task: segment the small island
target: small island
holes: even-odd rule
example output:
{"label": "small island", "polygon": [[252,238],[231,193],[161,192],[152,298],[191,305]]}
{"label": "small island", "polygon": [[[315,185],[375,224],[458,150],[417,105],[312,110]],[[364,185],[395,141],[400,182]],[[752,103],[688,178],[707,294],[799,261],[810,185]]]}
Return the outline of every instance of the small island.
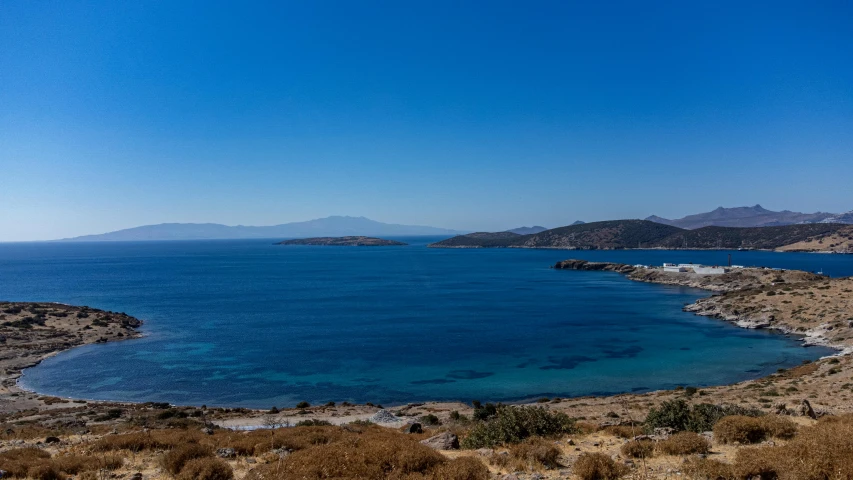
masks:
{"label": "small island", "polygon": [[342,237],[319,237],[298,239],[286,240],[277,244],[282,245],[301,245],[324,246],[404,246],[408,244],[402,242],[372,237],[360,236],[344,236]]}

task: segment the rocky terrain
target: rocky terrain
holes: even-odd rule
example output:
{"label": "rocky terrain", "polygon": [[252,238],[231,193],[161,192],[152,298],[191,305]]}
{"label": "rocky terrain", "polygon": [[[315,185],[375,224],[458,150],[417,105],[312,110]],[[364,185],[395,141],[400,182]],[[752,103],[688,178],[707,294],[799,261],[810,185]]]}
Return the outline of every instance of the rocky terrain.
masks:
{"label": "rocky terrain", "polygon": [[428,245],[434,248],[541,248],[579,250],[644,249],[742,249],[822,251],[840,251],[849,247],[850,225],[824,223],[746,228],[718,227],[712,226],[689,230],[644,220],[618,220],[574,225],[547,230],[533,234],[521,235],[509,232],[481,232],[458,236]]}
{"label": "rocky terrain", "polygon": [[847,253],[848,254],[853,253],[853,226],[849,226],[828,234],[814,236],[807,239],[777,248],[776,251],[799,252]]}
{"label": "rocky terrain", "polygon": [[320,237],[297,239],[283,241],[278,244],[283,245],[301,245],[324,246],[402,246],[407,244],[402,242],[372,237],[360,236],[345,236],[343,237]]}

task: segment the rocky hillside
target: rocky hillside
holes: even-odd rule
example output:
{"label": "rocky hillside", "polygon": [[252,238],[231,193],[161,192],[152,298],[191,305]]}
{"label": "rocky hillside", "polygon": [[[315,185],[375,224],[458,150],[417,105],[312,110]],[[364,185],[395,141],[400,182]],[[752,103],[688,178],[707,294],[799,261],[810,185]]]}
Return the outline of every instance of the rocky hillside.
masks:
{"label": "rocky hillside", "polygon": [[778,248],[777,251],[808,252],[823,252],[846,253],[853,253],[853,226],[849,226],[831,233],[819,235],[794,243]]}
{"label": "rocky hillside", "polygon": [[455,237],[429,245],[438,248],[487,248],[492,247],[577,249],[581,250],[650,248],[673,249],[736,249],[740,248],[773,250],[808,241],[810,245],[798,249],[805,251],[823,251],[843,244],[845,249],[850,226],[839,224],[827,224],[823,223],[749,228],[711,227],[689,230],[644,220],[619,220],[581,224],[553,229],[530,235],[520,235],[507,232],[489,233],[483,232]]}

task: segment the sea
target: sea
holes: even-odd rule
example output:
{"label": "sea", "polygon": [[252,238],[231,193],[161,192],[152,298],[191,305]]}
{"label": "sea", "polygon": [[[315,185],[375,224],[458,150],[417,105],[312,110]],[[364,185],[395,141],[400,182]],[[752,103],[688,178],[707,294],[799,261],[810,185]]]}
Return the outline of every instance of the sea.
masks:
{"label": "sea", "polygon": [[817,271],[834,276],[853,276],[853,256],[744,251],[668,251],[658,250],[586,251],[501,249],[433,249],[425,246],[442,238],[393,238],[410,244],[402,247],[280,246],[273,239],[247,240],[89,243],[0,243],[0,300],[58,302],[124,312],[144,321],[142,339],[80,347],[59,354],[24,372],[20,385],[44,394],[86,399],[258,408],[287,407],[304,400],[312,404],[343,401],[389,405],[428,400],[513,402],[545,397],[571,397],[648,391],[683,386],[701,387],[752,379],[833,353],[824,347],[803,347],[797,338],[771,332],[741,329],[722,321],[682,312],[683,306],[711,293],[689,288],[634,282],[617,273],[554,270],[552,264],[570,258],[638,264],[686,263],[727,264],[729,254],[734,264]]}

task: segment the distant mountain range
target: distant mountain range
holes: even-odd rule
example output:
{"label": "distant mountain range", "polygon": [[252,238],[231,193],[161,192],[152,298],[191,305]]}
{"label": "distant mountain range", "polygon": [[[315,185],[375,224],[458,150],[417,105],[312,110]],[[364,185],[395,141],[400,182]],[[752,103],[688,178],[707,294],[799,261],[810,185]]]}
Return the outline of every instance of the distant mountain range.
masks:
{"label": "distant mountain range", "polygon": [[742,207],[728,208],[720,207],[710,212],[689,215],[679,219],[668,219],[653,215],[644,219],[654,222],[686,229],[696,229],[709,226],[738,227],[752,227],[775,226],[816,223],[853,223],[853,211],[842,214],[836,214],[823,212],[811,213],[804,213],[788,211],[774,211],[768,210],[759,205],[748,207]]}
{"label": "distant mountain range", "polygon": [[[594,222],[557,228],[533,234],[521,235],[510,232],[480,232],[458,236],[431,244],[430,247],[449,248],[549,248],[591,250],[602,249],[634,249],[638,248],[683,249],[779,249],[796,244],[810,244],[798,250],[829,250],[839,242],[853,237],[853,227],[835,223],[817,223],[762,227],[723,227],[711,226],[690,230],[645,220],[617,220],[613,221]],[[822,246],[821,239],[835,238],[835,245],[829,244]]]}
{"label": "distant mountain range", "polygon": [[237,239],[266,238],[334,237],[341,236],[402,236],[457,235],[465,232],[435,227],[389,224],[368,219],[364,217],[332,216],[326,218],[268,226],[231,226],[209,223],[202,224],[184,223],[172,223],[142,226],[101,234],[62,239],[66,241],[145,241],[168,240]]}

